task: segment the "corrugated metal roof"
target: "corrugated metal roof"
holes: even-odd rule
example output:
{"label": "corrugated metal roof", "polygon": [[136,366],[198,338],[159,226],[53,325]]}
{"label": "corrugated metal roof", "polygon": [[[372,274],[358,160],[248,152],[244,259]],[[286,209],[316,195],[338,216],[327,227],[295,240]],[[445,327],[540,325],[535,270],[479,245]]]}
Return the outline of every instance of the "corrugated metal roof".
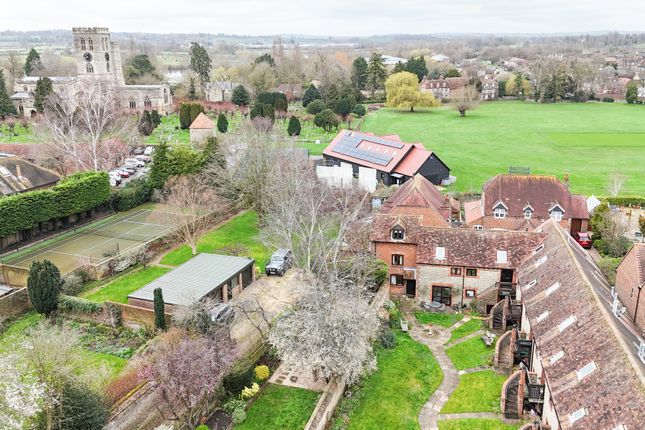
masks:
{"label": "corrugated metal roof", "polygon": [[138,290],[128,296],[130,298],[153,301],[155,288],[161,288],[165,304],[189,305],[207,295],[246,268],[255,262],[250,258],[202,253],[168,273]]}

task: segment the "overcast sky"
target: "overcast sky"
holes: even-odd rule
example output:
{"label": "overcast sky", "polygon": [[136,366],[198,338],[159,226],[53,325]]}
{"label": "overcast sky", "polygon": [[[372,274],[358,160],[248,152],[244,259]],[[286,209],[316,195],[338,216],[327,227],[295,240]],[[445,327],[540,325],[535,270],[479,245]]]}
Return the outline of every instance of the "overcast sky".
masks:
{"label": "overcast sky", "polygon": [[375,34],[482,33],[532,33],[616,31],[645,31],[645,0],[367,0],[113,0],[29,0],[23,5],[13,2],[0,13],[0,30],[27,30],[68,29],[74,26],[107,26],[113,31],[127,32],[184,33],[200,32],[261,35],[268,34],[289,34],[366,36]]}

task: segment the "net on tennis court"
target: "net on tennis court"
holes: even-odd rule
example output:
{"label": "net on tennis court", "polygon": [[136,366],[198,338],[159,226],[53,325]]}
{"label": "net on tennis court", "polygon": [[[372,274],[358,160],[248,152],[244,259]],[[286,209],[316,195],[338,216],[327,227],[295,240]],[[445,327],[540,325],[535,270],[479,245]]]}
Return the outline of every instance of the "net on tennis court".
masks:
{"label": "net on tennis court", "polygon": [[115,239],[120,239],[138,242],[146,242],[164,233],[167,229],[167,228],[144,225],[135,226],[124,223],[123,223],[91,229],[80,229],[76,232],[83,235],[92,235]]}

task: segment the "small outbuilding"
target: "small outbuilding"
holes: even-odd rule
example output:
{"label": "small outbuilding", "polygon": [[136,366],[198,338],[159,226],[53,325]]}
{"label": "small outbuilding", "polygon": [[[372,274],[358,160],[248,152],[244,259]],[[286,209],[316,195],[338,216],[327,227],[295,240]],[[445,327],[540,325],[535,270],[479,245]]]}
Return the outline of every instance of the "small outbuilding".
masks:
{"label": "small outbuilding", "polygon": [[128,296],[128,304],[153,310],[154,290],[160,287],[168,311],[172,311],[172,307],[179,305],[186,306],[208,297],[226,303],[254,281],[255,275],[255,260],[251,258],[202,253],[138,290]]}
{"label": "small outbuilding", "polygon": [[189,126],[190,138],[191,143],[199,142],[204,140],[215,135],[215,122],[202,112],[195,119]]}

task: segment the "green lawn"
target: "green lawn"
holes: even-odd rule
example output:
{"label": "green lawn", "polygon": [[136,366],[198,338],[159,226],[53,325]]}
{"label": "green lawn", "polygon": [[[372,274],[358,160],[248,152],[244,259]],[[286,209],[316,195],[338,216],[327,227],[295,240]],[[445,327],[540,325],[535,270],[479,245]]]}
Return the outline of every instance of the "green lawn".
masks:
{"label": "green lawn", "polygon": [[446,353],[458,370],[464,370],[484,365],[486,365],[494,352],[494,346],[488,347],[480,337],[475,337],[446,349]]}
{"label": "green lawn", "polygon": [[441,383],[443,375],[429,348],[413,340],[406,334],[398,332],[396,349],[380,349],[377,354],[378,370],[368,376],[358,387],[350,387],[352,398],[342,397],[333,429],[345,428],[349,430],[400,429],[419,430],[417,416],[422,406]]}
{"label": "green lawn", "polygon": [[[233,218],[217,228],[205,234],[198,243],[198,253],[206,252],[215,253],[222,252],[222,248],[233,247],[242,247],[244,252],[240,255],[247,255],[255,259],[257,266],[262,272],[269,258],[269,251],[258,239],[259,231],[257,214],[252,211],[248,211]],[[182,246],[165,255],[161,260],[161,264],[175,266],[182,264],[192,258],[191,249],[187,246]]]}
{"label": "green lawn", "polygon": [[598,103],[577,104],[573,103],[541,104],[526,102],[484,102],[475,110],[468,112],[466,118],[460,118],[458,113],[449,107],[411,113],[403,110],[382,109],[366,117],[361,129],[379,134],[398,134],[405,141],[422,143],[437,154],[451,169],[451,173],[458,178],[454,188],[459,191],[480,191],[483,183],[495,174],[507,172],[509,166],[529,166],[532,172],[560,176],[569,172],[572,191],[585,194],[607,195],[606,186],[611,173],[619,172],[627,177],[621,195],[645,195],[645,183],[642,179],[642,161],[645,148],[645,106],[637,105]]}
{"label": "green lawn", "polygon": [[447,343],[450,343],[456,340],[466,336],[482,328],[482,321],[477,319],[471,319],[459,327],[455,329],[451,332],[451,336]]}
{"label": "green lawn", "polygon": [[465,419],[443,420],[439,421],[438,424],[439,430],[516,430],[520,427],[518,425],[506,424],[499,420],[491,419],[487,419]]}
{"label": "green lawn", "polygon": [[145,138],[145,143],[153,145],[158,144],[163,140],[171,144],[185,144],[190,143],[190,133],[188,129],[183,130],[179,128],[179,118],[177,114],[172,114],[167,116],[163,116],[160,124],[155,129],[151,135]]}
{"label": "green lawn", "polygon": [[463,318],[463,314],[449,313],[428,312],[424,311],[417,311],[414,313],[416,320],[423,324],[432,324],[447,328],[459,321]]}
{"label": "green lawn", "polygon": [[272,384],[268,384],[247,412],[247,418],[242,424],[235,426],[235,430],[299,430],[303,429],[315,407],[319,396],[317,392],[303,389]]}
{"label": "green lawn", "polygon": [[97,302],[111,301],[121,303],[127,303],[127,296],[133,292],[141,288],[147,284],[160,277],[172,269],[158,266],[149,266],[148,268],[144,268],[130,272],[97,289],[88,291],[82,295],[85,298]]}
{"label": "green lawn", "polygon": [[492,412],[498,412],[500,408],[499,399],[500,399],[502,386],[507,377],[500,375],[491,370],[484,371],[461,375],[459,384],[446,403],[440,413]]}
{"label": "green lawn", "polygon": [[[30,126],[26,129],[21,125],[20,121],[16,121],[14,129],[12,135],[6,125],[0,125],[0,143],[34,143],[35,140],[33,132],[33,128]],[[33,125],[31,122],[28,124]]]}

